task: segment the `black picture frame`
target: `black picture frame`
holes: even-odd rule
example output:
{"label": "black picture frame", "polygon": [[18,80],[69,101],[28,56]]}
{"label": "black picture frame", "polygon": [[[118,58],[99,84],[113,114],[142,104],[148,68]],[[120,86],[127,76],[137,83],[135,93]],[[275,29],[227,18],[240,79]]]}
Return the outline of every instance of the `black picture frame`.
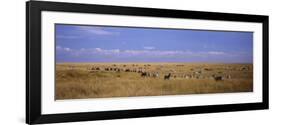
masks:
{"label": "black picture frame", "polygon": [[[191,11],[176,10],[160,9],[146,8],[128,7],[97,5],[70,3],[55,2],[29,1],[26,4],[26,124],[33,124],[48,123],[67,122],[97,120],[144,117],[178,115],[203,113],[224,112],[249,110],[268,109],[269,107],[269,90],[268,86],[269,80],[269,56],[268,48],[269,50],[269,17],[262,15],[233,14],[225,13]],[[262,102],[258,103],[225,104],[223,105],[208,105],[202,106],[180,107],[158,108],[148,109],[128,110],[110,111],[77,113],[51,114],[45,115],[41,113],[41,62],[42,64],[41,55],[41,11],[77,12],[82,13],[96,13],[105,14],[128,15],[140,16],[163,17],[189,19],[200,19],[211,20],[230,21],[253,22],[262,23],[262,31],[263,53],[262,57],[263,63],[263,81]]]}

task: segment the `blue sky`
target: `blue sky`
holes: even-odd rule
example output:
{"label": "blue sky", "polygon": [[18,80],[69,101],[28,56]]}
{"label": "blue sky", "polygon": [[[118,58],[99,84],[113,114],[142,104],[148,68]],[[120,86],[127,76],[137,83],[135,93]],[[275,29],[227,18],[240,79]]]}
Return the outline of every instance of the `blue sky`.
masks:
{"label": "blue sky", "polygon": [[253,33],[249,32],[233,32],[217,31],[195,30],[164,29],[150,28],[119,27],[93,26],[70,25],[56,24],[56,61],[59,62],[193,62],[216,63],[253,63]]}

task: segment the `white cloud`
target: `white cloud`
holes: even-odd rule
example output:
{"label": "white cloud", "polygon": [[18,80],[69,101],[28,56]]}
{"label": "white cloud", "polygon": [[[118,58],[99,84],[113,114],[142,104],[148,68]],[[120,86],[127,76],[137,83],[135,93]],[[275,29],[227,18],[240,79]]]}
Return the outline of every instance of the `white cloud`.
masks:
{"label": "white cloud", "polygon": [[69,52],[73,50],[67,47],[56,46],[56,50],[58,51],[62,51]]}
{"label": "white cloud", "polygon": [[143,49],[150,50],[154,50],[156,48],[152,46],[146,46],[142,48],[145,48]]}
{"label": "white cloud", "polygon": [[96,48],[94,49],[98,52],[101,52],[103,50],[100,48]]}
{"label": "white cloud", "polygon": [[151,51],[145,50],[126,50],[122,52],[125,54],[138,55],[143,54],[147,54]]}
{"label": "white cloud", "polygon": [[82,31],[83,31],[94,34],[99,35],[118,35],[119,33],[118,32],[114,32],[103,29],[105,28],[90,26],[78,26],[77,28]]}
{"label": "white cloud", "polygon": [[208,54],[213,55],[221,55],[226,54],[224,52],[216,51],[209,51]]}
{"label": "white cloud", "polygon": [[94,51],[90,50],[92,49],[88,49],[88,51],[92,51],[92,52],[97,53],[111,54],[115,54],[120,52],[120,50],[118,49],[113,49],[107,50],[99,48],[95,48]]}
{"label": "white cloud", "polygon": [[114,53],[120,53],[120,50],[118,49],[117,49],[110,50]]}
{"label": "white cloud", "polygon": [[177,51],[171,50],[126,50],[121,52],[122,53],[123,53],[131,55],[136,55],[143,56],[141,55],[154,56],[171,56],[175,55],[173,56],[180,55],[190,55],[195,54],[189,51],[179,51],[175,50]]}
{"label": "white cloud", "polygon": [[68,52],[72,50],[69,48],[64,48],[64,50]]}
{"label": "white cloud", "polygon": [[131,57],[131,56],[148,57],[180,57],[184,58],[191,57],[201,57],[216,56],[225,55],[223,56],[230,55],[234,55],[234,53],[227,53],[219,51],[199,52],[194,52],[186,50],[187,51],[177,50],[130,50],[110,49],[95,48],[85,49],[86,48],[79,49],[77,50],[65,47],[57,46],[56,48],[57,50],[65,52],[71,55],[80,56],[95,56],[100,55],[100,56],[104,55],[109,56]]}

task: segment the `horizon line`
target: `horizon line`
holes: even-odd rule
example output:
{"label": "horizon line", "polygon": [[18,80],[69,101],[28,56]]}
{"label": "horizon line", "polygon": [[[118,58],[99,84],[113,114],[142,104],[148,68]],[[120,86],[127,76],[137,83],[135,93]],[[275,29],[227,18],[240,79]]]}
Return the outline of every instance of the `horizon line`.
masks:
{"label": "horizon line", "polygon": [[204,63],[217,64],[253,64],[253,62],[55,62],[58,63],[202,63],[200,64]]}

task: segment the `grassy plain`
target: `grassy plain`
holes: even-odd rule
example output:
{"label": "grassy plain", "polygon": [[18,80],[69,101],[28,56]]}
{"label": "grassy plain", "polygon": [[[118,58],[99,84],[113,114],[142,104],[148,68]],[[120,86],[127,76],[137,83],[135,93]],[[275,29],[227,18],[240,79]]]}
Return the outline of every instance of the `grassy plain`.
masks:
{"label": "grassy plain", "polygon": [[[55,99],[75,99],[96,98],[119,97],[146,96],[172,95],[191,94],[221,93],[242,92],[253,92],[253,68],[252,64],[230,64],[184,63],[56,63],[56,70]],[[160,75],[157,77],[141,77],[141,73],[135,72],[126,72],[125,69],[138,69],[140,68],[145,69],[146,72],[156,72]],[[199,78],[188,78],[182,76],[192,74],[200,72]],[[106,71],[105,68],[118,68],[124,71]],[[169,80],[164,80],[164,76],[170,73],[173,75]],[[216,80],[212,77],[213,75],[222,76],[223,80]],[[91,69],[94,67],[100,70]],[[230,78],[226,78],[227,75]]]}

